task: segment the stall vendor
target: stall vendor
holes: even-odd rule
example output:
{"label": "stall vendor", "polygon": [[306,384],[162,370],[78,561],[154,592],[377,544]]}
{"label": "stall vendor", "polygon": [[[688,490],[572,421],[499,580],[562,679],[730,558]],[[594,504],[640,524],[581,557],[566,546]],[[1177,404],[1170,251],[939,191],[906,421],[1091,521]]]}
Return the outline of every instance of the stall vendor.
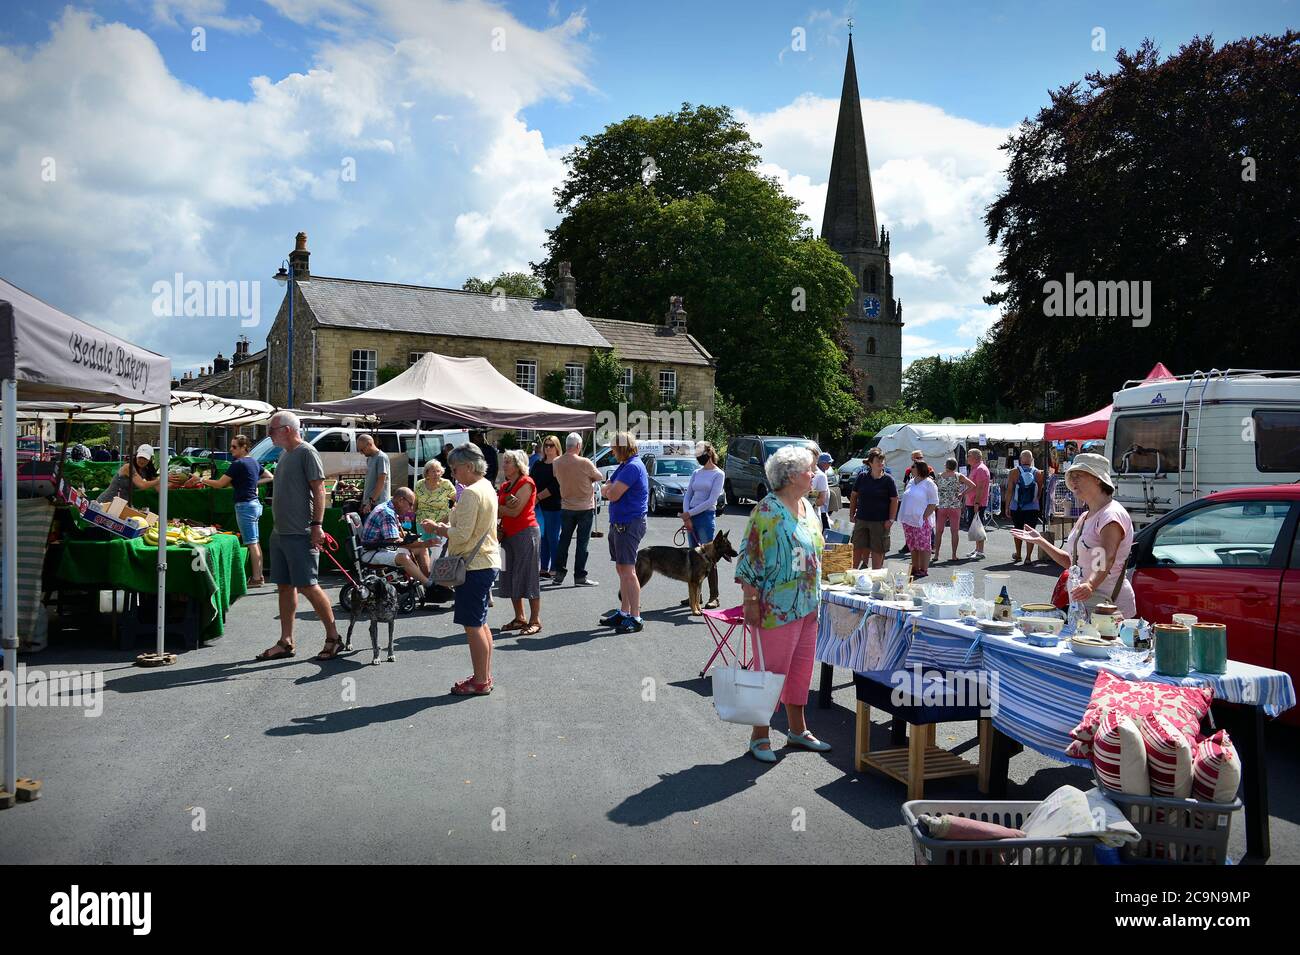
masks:
{"label": "stall vendor", "polygon": [[1050,544],[1034,527],[1019,532],[1026,543],[1038,545],[1045,554],[1067,569],[1075,562],[1082,568],[1083,580],[1069,595],[1071,600],[1083,603],[1092,610],[1101,602],[1113,602],[1126,617],[1136,617],[1136,602],[1133,588],[1125,577],[1124,568],[1134,540],[1133,526],[1126,509],[1112,498],[1115,489],[1108,458],[1098,454],[1080,453],[1075,456],[1065,475],[1067,486],[1087,510],[1076,522],[1063,549]]}
{"label": "stall vendor", "polygon": [[248,547],[250,562],[250,586],[263,587],[263,560],[260,544],[260,519],[264,510],[257,493],[258,484],[271,482],[274,475],[249,455],[253,445],[248,437],[241,434],[232,439],[229,449],[233,459],[226,473],[217,479],[195,478],[186,486],[204,486],[216,489],[234,486],[234,508],[242,541]]}
{"label": "stall vendor", "polygon": [[133,460],[123,464],[108,486],[96,500],[100,502],[110,502],[116,497],[128,498],[131,487],[138,489],[155,489],[159,486],[160,480],[157,469],[152,463],[153,447],[147,444],[142,444],[137,449]]}

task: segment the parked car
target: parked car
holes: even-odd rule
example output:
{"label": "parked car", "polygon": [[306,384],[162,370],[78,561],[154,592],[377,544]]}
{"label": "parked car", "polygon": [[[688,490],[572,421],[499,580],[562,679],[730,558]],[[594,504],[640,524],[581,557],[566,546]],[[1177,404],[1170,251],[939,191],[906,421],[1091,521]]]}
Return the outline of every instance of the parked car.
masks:
{"label": "parked car", "polygon": [[[1300,534],[1300,484],[1238,488],[1214,493],[1170,512],[1142,529],[1137,535],[1129,560],[1139,616],[1153,622],[1170,622],[1173,612],[1194,613],[1204,620],[1227,624],[1230,659],[1284,671],[1300,683]],[[1282,716],[1283,721],[1300,726],[1300,714],[1295,707]]]}
{"label": "parked car", "polygon": [[[326,478],[364,474],[367,459],[356,449],[356,435],[363,432],[372,435],[380,449],[389,454],[392,486],[412,486],[411,466],[415,455],[415,429],[350,428],[340,427],[306,428],[302,433],[303,440],[315,447],[321,458]],[[419,460],[421,469],[430,458],[439,456],[445,444],[455,446],[469,442],[468,431],[463,429],[437,430],[422,430],[420,434]],[[275,462],[282,451],[267,437],[254,446],[250,455],[264,466]]]}
{"label": "parked car", "polygon": [[790,445],[800,445],[816,450],[817,444],[805,437],[742,435],[732,438],[728,444],[724,464],[724,487],[726,503],[736,505],[743,497],[758,502],[769,492],[764,469],[767,461],[779,448]]}
{"label": "parked car", "polygon": [[[648,509],[651,514],[666,511],[673,514],[680,514],[683,504],[684,494],[691,477],[701,466],[694,457],[680,456],[647,456],[644,461],[648,473],[650,495]],[[725,496],[719,495],[716,509],[720,514],[726,507]]]}
{"label": "parked car", "polygon": [[1242,371],[1230,369],[1149,382],[1128,382],[1114,397],[1105,449],[1116,477],[1116,499],[1128,509],[1135,525],[1143,525],[1187,503],[1224,489],[1284,484],[1300,480],[1300,371]]}
{"label": "parked car", "polygon": [[[638,453],[643,461],[649,457],[666,455],[679,456],[688,456],[692,454],[695,445],[694,441],[671,441],[646,440],[638,442]],[[595,449],[589,457],[607,481],[619,464],[612,447],[606,445]]]}

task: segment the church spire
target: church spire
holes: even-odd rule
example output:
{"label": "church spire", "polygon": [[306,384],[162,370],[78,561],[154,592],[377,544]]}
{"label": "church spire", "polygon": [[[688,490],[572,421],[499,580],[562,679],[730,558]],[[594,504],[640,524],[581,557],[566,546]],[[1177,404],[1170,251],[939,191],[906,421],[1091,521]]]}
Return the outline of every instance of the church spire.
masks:
{"label": "church spire", "polygon": [[877,247],[877,225],[857,80],[852,40],[850,35],[821,235],[834,250],[842,252]]}

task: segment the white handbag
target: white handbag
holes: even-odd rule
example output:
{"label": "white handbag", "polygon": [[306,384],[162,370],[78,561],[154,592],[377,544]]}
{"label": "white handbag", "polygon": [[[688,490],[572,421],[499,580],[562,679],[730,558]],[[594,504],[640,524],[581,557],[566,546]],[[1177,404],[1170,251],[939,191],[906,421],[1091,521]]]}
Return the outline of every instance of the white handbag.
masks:
{"label": "white handbag", "polygon": [[750,726],[768,726],[779,702],[786,675],[765,671],[758,627],[754,629],[753,640],[757,655],[758,670],[749,670],[736,665],[713,667],[711,673],[714,708],[723,721]]}

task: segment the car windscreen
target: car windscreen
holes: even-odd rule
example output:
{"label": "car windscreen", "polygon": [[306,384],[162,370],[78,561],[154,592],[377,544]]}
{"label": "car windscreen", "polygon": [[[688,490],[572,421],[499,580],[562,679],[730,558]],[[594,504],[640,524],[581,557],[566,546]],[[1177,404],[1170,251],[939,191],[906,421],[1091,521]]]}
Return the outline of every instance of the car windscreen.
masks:
{"label": "car windscreen", "polygon": [[656,460],[653,473],[657,476],[689,476],[701,466],[695,460],[686,458],[667,458]]}
{"label": "car windscreen", "polygon": [[802,439],[778,439],[764,441],[765,457],[769,456],[782,447],[793,445],[801,446],[811,449],[815,448],[815,443],[811,441]]}

